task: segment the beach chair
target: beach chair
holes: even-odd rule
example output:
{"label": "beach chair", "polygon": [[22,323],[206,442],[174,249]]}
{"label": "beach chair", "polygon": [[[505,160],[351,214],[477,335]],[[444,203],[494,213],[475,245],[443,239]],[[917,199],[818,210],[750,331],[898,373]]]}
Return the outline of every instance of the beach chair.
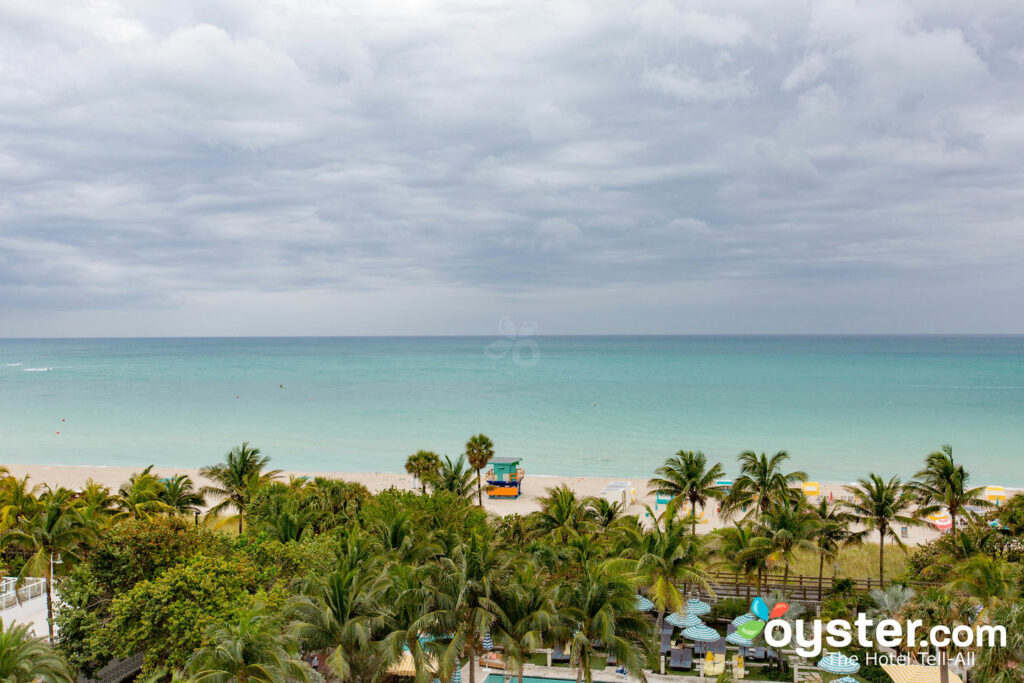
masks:
{"label": "beach chair", "polygon": [[743,679],[746,674],[744,657],[741,655],[735,655],[732,660],[733,670],[733,679]]}
{"label": "beach chair", "polygon": [[671,635],[674,631],[674,627],[670,624],[662,624],[661,633],[662,635],[667,634]]}
{"label": "beach chair", "polygon": [[552,651],[551,660],[553,664],[558,663],[569,663],[570,659],[569,654],[564,651],[559,647],[555,647]]}
{"label": "beach chair", "polygon": [[692,650],[687,648],[683,649],[672,649],[668,668],[672,670],[683,671],[687,671],[691,670],[693,665],[692,656]]}
{"label": "beach chair", "polygon": [[659,654],[663,656],[668,653],[671,649],[671,645],[672,639],[671,633],[665,634],[664,632],[661,637],[661,642],[660,647]]}
{"label": "beach chair", "polygon": [[505,662],[501,653],[492,651],[483,654],[479,659],[479,666],[487,668],[505,670]]}
{"label": "beach chair", "polygon": [[723,637],[717,641],[708,644],[708,651],[716,655],[720,655],[724,656],[726,652],[726,641]]}
{"label": "beach chair", "polygon": [[754,647],[751,654],[751,658],[757,661],[763,661],[766,659],[766,655],[765,648],[761,647]]}
{"label": "beach chair", "polygon": [[616,666],[618,663],[615,654],[609,652],[607,656],[606,662],[606,666]]}

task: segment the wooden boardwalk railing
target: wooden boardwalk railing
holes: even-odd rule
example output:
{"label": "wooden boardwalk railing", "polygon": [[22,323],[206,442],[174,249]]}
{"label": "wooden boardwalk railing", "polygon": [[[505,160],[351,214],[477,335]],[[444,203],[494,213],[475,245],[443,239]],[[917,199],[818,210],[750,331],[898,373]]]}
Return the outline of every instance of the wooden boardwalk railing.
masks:
{"label": "wooden boardwalk railing", "polygon": [[[797,575],[790,574],[787,584],[783,582],[784,575],[780,573],[763,574],[761,585],[762,594],[780,591],[787,595],[790,599],[801,602],[820,603],[832,586],[832,579],[829,575],[822,579],[820,593],[817,576]],[[735,597],[747,598],[757,595],[757,585],[756,580],[747,581],[744,577],[726,572],[711,572],[710,583],[716,598]],[[884,586],[878,579],[850,579],[855,589],[861,591],[868,591]],[[914,581],[909,583],[910,587],[917,589],[934,586],[935,584]],[[697,591],[709,597],[706,591]]]}

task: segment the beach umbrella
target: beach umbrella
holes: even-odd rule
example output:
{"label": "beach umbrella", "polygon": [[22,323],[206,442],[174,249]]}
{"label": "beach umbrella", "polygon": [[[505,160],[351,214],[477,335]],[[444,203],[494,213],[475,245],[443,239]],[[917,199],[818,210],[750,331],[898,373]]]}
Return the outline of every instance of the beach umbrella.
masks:
{"label": "beach umbrella", "polygon": [[844,674],[855,673],[859,671],[860,666],[857,660],[846,656],[840,653],[831,653],[822,658],[818,663],[818,667],[826,672]]}
{"label": "beach umbrella", "polygon": [[716,631],[705,625],[701,625],[685,629],[682,634],[687,639],[699,642],[714,642],[721,639],[721,635]]}
{"label": "beach umbrella", "polygon": [[408,650],[403,651],[401,659],[396,663],[390,666],[386,671],[393,676],[412,677],[416,674],[415,664],[412,653]]}
{"label": "beach umbrella", "polygon": [[738,628],[740,626],[754,620],[758,617],[751,612],[747,613],[739,616],[732,620],[732,625]]}
{"label": "beach umbrella", "polygon": [[727,635],[726,640],[728,642],[740,646],[749,647],[753,646],[753,640],[744,637],[739,634],[739,632],[734,632]]}
{"label": "beach umbrella", "polygon": [[450,679],[450,683],[462,683],[461,666],[461,662],[457,661],[456,667]]}
{"label": "beach umbrella", "polygon": [[677,612],[669,615],[665,620],[668,623],[672,625],[683,629],[701,625],[704,623],[695,615],[691,614],[683,615]]}
{"label": "beach umbrella", "polygon": [[493,650],[493,642],[489,630],[484,633],[482,644],[483,649],[489,651]]}
{"label": "beach umbrella", "polygon": [[644,612],[654,609],[654,604],[650,600],[643,596],[637,594],[636,599],[636,610]]}
{"label": "beach umbrella", "polygon": [[[939,683],[941,679],[940,667],[936,666],[881,664],[883,669],[895,683]],[[947,676],[950,683],[961,683],[961,679],[954,673],[950,671]]]}
{"label": "beach umbrella", "polygon": [[687,614],[690,614],[698,616],[704,615],[710,613],[711,609],[709,604],[696,598],[691,598],[687,600],[686,609]]}
{"label": "beach umbrella", "polygon": [[860,683],[857,679],[851,676],[844,676],[833,683]]}

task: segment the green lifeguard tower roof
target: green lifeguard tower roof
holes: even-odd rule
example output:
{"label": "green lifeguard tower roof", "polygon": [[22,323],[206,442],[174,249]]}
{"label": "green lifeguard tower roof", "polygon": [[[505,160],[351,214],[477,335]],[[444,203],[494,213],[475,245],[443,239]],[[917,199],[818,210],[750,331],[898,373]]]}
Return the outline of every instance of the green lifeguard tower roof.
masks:
{"label": "green lifeguard tower roof", "polygon": [[490,459],[489,463],[492,464],[503,464],[501,465],[517,464],[521,462],[521,458],[515,457],[495,457]]}

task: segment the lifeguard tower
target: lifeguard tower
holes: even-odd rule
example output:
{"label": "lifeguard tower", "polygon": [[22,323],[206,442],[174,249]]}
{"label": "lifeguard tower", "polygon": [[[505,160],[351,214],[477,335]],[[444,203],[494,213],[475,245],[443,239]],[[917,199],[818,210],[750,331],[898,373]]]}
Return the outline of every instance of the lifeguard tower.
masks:
{"label": "lifeguard tower", "polygon": [[521,485],[525,475],[524,469],[520,466],[521,458],[505,457],[495,457],[490,460],[491,469],[486,472],[486,481],[488,485],[487,493],[489,498],[498,498],[515,499],[521,495]]}

